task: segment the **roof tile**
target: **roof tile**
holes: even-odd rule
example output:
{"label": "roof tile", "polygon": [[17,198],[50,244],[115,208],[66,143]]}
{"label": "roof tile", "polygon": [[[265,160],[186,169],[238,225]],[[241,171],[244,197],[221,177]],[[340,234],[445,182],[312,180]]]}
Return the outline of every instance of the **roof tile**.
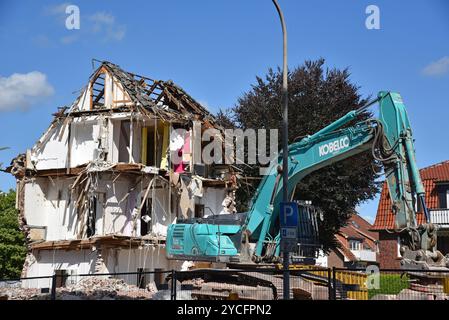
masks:
{"label": "roof tile", "polygon": [[[446,161],[424,168],[420,170],[421,179],[422,179],[426,194],[425,200],[428,208],[431,209],[438,208],[438,196],[435,189],[435,184],[438,182],[449,181],[449,161]],[[391,208],[391,203],[386,182],[383,185],[375,222],[371,230],[375,230],[377,231],[387,229],[395,229],[395,218]],[[417,212],[417,223],[420,224],[425,222],[425,218],[423,212]]]}

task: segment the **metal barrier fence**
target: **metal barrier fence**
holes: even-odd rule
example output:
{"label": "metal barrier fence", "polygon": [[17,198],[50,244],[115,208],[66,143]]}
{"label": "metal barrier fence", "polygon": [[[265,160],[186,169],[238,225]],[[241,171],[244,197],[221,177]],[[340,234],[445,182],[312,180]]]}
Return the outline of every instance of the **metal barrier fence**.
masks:
{"label": "metal barrier fence", "polygon": [[[160,300],[212,300],[221,299],[272,300],[283,299],[283,271],[276,268],[259,269],[197,269],[186,271],[171,270],[92,274],[66,274],[58,272],[51,276],[34,277],[0,280],[0,299],[59,300],[119,300],[123,299]],[[305,300],[449,300],[449,273],[445,271],[426,271],[387,269],[360,269],[326,268],[310,266],[298,266],[290,271],[290,299]]]}
{"label": "metal barrier fence", "polygon": [[[347,299],[372,300],[449,300],[449,272],[445,270],[412,270],[390,269],[374,269],[375,272],[371,273],[364,270],[351,270],[335,268],[332,279],[340,279],[344,283],[353,287],[347,293]],[[334,291],[338,289],[338,285],[334,285]],[[361,275],[355,275],[356,271]],[[346,272],[346,280],[344,278]]]}

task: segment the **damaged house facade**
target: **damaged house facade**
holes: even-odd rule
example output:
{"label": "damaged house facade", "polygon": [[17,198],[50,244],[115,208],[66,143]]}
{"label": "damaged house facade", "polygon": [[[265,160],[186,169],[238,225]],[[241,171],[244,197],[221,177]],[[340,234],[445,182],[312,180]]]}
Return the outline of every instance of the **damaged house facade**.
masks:
{"label": "damaged house facade", "polygon": [[[207,128],[219,128],[211,114],[183,90],[170,81],[159,81],[130,73],[109,62],[102,62],[71,107],[60,108],[47,130],[33,147],[13,160],[8,170],[17,179],[17,204],[20,226],[26,236],[28,251],[22,276],[27,277],[51,275],[55,273],[66,275],[93,273],[133,272],[180,268],[182,261],[170,261],[165,258],[165,238],[168,225],[180,219],[234,212],[236,176],[231,165],[206,165],[201,163],[201,147],[194,149],[192,141]],[[172,162],[174,155],[182,161]]]}

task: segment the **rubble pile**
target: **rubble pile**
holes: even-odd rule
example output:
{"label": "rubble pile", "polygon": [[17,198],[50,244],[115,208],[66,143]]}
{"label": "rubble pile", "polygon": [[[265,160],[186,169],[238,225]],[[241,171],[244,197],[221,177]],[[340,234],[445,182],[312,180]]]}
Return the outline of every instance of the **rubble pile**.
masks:
{"label": "rubble pile", "polygon": [[154,286],[147,286],[146,289],[141,289],[134,285],[129,285],[122,279],[117,279],[102,277],[89,277],[79,281],[75,284],[57,290],[57,295],[56,299],[64,299],[62,300],[72,299],[109,300],[145,299],[151,299],[156,290]]}
{"label": "rubble pile", "polygon": [[29,288],[7,287],[5,288],[0,288],[0,299],[3,300],[46,300],[50,299],[50,295],[47,293],[41,293],[41,289]]}
{"label": "rubble pile", "polygon": [[414,290],[408,289],[403,289],[397,294],[379,294],[374,296],[371,300],[449,300],[449,295],[445,294],[442,292],[422,292]]}
{"label": "rubble pile", "polygon": [[[144,290],[136,286],[127,284],[123,279],[118,279],[102,277],[88,277],[66,287],[56,288],[56,300],[125,300],[138,299],[136,300],[151,299],[157,293],[157,289],[154,283],[149,283]],[[40,289],[32,288],[10,287],[0,287],[0,300],[51,300],[50,288],[45,293]]]}

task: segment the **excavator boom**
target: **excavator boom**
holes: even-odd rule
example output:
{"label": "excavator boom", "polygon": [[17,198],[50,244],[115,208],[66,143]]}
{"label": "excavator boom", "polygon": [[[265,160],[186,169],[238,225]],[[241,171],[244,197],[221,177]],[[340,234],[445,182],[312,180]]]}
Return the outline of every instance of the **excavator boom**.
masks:
{"label": "excavator boom", "polygon": [[[436,237],[435,227],[429,223],[427,209],[424,199],[424,190],[416,163],[412,132],[404,104],[400,95],[393,92],[380,92],[376,100],[360,109],[351,111],[345,115],[314,134],[290,145],[288,149],[288,192],[291,199],[295,187],[301,179],[315,171],[371,149],[372,158],[383,166],[395,216],[395,230],[400,232],[404,267],[425,268],[446,266],[447,260],[435,249]],[[249,255],[254,262],[267,261],[275,261],[279,259],[279,212],[283,189],[281,173],[282,152],[269,169],[269,174],[263,178],[252,200],[249,211],[245,214],[215,216],[205,219],[189,219],[169,226],[167,236],[167,257],[173,259],[205,260],[222,261],[243,260]],[[379,103],[379,117],[356,122],[362,112],[374,103]],[[416,225],[416,201],[420,201],[428,222],[420,226]]]}

